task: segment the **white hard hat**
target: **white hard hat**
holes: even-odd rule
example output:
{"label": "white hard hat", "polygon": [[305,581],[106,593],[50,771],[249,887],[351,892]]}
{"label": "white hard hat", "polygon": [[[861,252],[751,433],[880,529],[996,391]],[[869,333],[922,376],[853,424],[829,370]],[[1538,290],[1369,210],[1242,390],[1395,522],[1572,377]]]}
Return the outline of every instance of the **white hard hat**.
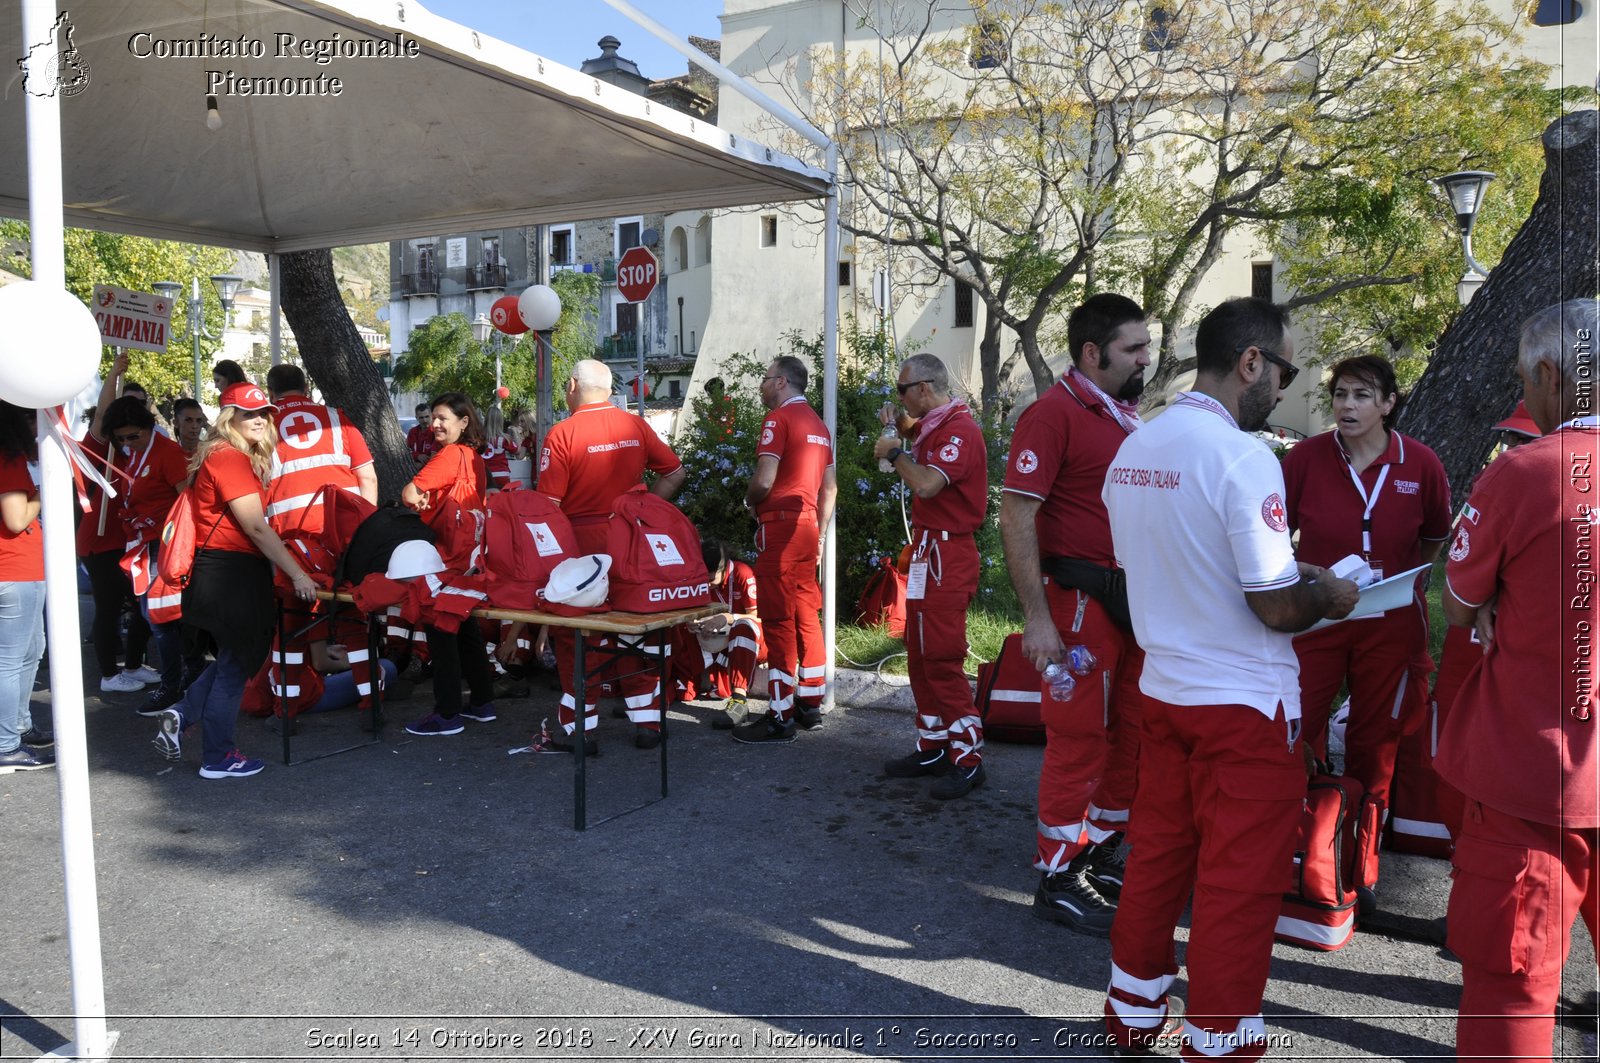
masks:
{"label": "white hard hat", "polygon": [[389,579],[398,580],[434,574],[444,571],[446,567],[434,545],[422,540],[410,540],[398,544],[391,553],[385,574]]}
{"label": "white hard hat", "polygon": [[609,572],[612,562],[610,554],[596,553],[568,559],[557,565],[552,571],[544,592],[546,599],[551,602],[581,608],[594,608],[605,604],[609,591]]}

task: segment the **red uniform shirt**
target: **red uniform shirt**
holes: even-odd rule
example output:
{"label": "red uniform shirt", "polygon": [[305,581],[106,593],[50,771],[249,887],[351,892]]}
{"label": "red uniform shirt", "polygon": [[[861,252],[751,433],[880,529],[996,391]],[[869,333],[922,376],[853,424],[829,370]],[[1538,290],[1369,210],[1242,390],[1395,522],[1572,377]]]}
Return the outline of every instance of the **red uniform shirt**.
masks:
{"label": "red uniform shirt", "polygon": [[266,514],[275,531],[282,535],[292,530],[310,537],[322,531],[324,489],[358,491],[359,483],[356,471],[374,463],[363,437],[343,411],[310,401],[302,396],[288,396],[279,400],[276,418],[279,439],[268,484]]}
{"label": "red uniform shirt", "polygon": [[922,420],[933,427],[920,430],[912,448],[913,456],[918,463],[939,472],[948,485],[931,499],[913,498],[911,505],[912,523],[917,528],[956,533],[972,533],[982,525],[987,502],[987,460],[985,443],[980,428],[965,404],[955,401],[953,410],[943,417],[940,410],[932,411]]}
{"label": "red uniform shirt", "polygon": [[1023,412],[1016,425],[1011,442],[1003,490],[1042,501],[1035,520],[1040,557],[1073,557],[1110,567],[1116,565],[1109,521],[1101,496],[1109,466],[1127,434],[1097,396],[1063,378]]}
{"label": "red uniform shirt", "polygon": [[[1373,567],[1391,576],[1421,564],[1422,542],[1441,542],[1449,536],[1451,520],[1449,489],[1444,468],[1431,448],[1391,431],[1388,449],[1360,473],[1362,488],[1358,490],[1342,443],[1336,430],[1304,440],[1292,448],[1283,461],[1289,528],[1300,533],[1297,560],[1326,567],[1351,554],[1366,556]],[[1363,527],[1370,500],[1370,545],[1363,545]]]}
{"label": "red uniform shirt", "polygon": [[446,501],[453,500],[464,509],[480,509],[484,507],[488,483],[486,470],[482,460],[467,444],[455,443],[446,446],[436,452],[425,467],[416,474],[412,481],[413,486],[428,497],[428,505],[423,512],[426,520]]}
{"label": "red uniform shirt", "polygon": [[[87,488],[90,500],[90,509],[82,514],[76,529],[76,553],[81,557],[113,550],[124,552],[127,540],[125,530],[118,515],[121,487],[117,487],[119,498],[107,501],[103,488],[91,485]],[[106,457],[109,451],[109,443],[96,438],[92,433],[84,436],[81,442],[85,452],[93,457],[95,469],[115,484],[119,479],[116,475],[105,471]],[[100,531],[100,516],[103,509],[106,513],[104,530]]]}
{"label": "red uniform shirt", "polygon": [[[14,534],[0,523],[0,582],[35,582],[44,580],[42,536],[37,516],[22,533]],[[24,492],[30,500],[37,497],[37,488],[32,479],[25,459],[13,456],[0,456],[0,494]]]}
{"label": "red uniform shirt", "polygon": [[1448,589],[1469,606],[1496,600],[1494,639],[1460,688],[1443,730],[1435,763],[1440,775],[1469,797],[1515,817],[1570,828],[1600,827],[1596,790],[1600,761],[1596,751],[1596,638],[1595,555],[1600,532],[1596,494],[1597,431],[1566,428],[1504,453],[1480,474],[1449,550]]}
{"label": "red uniform shirt", "polygon": [[722,586],[712,590],[715,598],[727,611],[742,615],[753,615],[757,614],[758,585],[753,569],[743,561],[730,560],[728,574]]}
{"label": "red uniform shirt", "polygon": [[437,446],[430,424],[420,423],[408,431],[406,439],[407,445],[414,460],[425,461],[435,453]]}
{"label": "red uniform shirt", "polygon": [[117,512],[121,520],[121,533],[125,543],[137,540],[147,542],[159,539],[166,516],[188,478],[188,456],[177,443],[152,431],[148,446],[131,455],[118,453],[115,463],[132,477],[131,482],[118,477],[115,482],[119,492]]}
{"label": "red uniform shirt", "polygon": [[643,418],[602,401],[581,406],[549,431],[541,456],[537,488],[556,501],[571,521],[589,523],[609,517],[616,498],[641,482],[646,468],[660,475],[672,474],[682,467],[680,459]]}
{"label": "red uniform shirt", "polygon": [[772,456],[780,460],[776,476],[769,494],[754,507],[758,517],[779,513],[796,513],[816,519],[818,498],[826,469],[835,465],[831,437],[824,423],[802,396],[794,396],[770,412],[763,423],[757,449],[757,457]]}
{"label": "red uniform shirt", "polygon": [[224,443],[211,449],[197,471],[194,483],[194,495],[196,519],[195,538],[197,550],[207,549],[259,554],[259,550],[246,534],[227,505],[231,501],[254,494],[265,504],[265,493],[262,483],[248,457],[233,446]]}

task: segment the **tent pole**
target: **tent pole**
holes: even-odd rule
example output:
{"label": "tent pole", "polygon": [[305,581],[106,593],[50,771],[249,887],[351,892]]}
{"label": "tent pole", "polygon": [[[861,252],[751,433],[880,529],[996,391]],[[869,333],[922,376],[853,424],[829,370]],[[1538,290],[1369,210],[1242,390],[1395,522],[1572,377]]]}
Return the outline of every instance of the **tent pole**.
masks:
{"label": "tent pole", "polygon": [[279,269],[279,254],[270,253],[266,256],[269,274],[269,336],[271,365],[276,366],[282,362],[282,341],[280,321],[281,291],[281,277]]}
{"label": "tent pole", "polygon": [[[840,245],[840,207],[837,174],[839,163],[837,144],[830,140],[826,150],[825,167],[831,178],[825,202],[824,261],[824,363],[823,418],[837,451],[840,444],[837,428],[838,339],[839,325],[839,272],[837,267]],[[825,551],[823,557],[823,623],[825,658],[825,710],[832,711],[835,700],[836,624],[837,620],[837,504],[825,532]]]}
{"label": "tent pole", "polygon": [[[51,694],[56,744],[64,881],[76,1057],[95,1060],[107,1058],[115,1038],[107,1030],[87,754],[77,597],[76,556],[72,507],[73,477],[64,448],[43,429],[38,435],[46,593],[46,618]],[[61,119],[58,93],[46,90],[47,63],[59,55],[55,0],[22,0],[23,41],[48,46],[37,50],[28,64],[29,83],[24,98],[27,144],[31,262],[34,281],[53,287],[65,287]],[[42,430],[48,418],[39,416]]]}

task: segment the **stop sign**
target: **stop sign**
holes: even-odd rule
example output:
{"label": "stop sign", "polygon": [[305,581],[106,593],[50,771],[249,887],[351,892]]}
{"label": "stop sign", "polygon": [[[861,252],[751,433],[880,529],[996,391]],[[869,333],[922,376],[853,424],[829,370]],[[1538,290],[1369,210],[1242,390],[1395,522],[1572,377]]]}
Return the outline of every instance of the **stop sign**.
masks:
{"label": "stop sign", "polygon": [[629,303],[638,303],[647,299],[657,284],[659,274],[657,259],[647,247],[637,246],[627,250],[618,261],[616,274],[619,294]]}

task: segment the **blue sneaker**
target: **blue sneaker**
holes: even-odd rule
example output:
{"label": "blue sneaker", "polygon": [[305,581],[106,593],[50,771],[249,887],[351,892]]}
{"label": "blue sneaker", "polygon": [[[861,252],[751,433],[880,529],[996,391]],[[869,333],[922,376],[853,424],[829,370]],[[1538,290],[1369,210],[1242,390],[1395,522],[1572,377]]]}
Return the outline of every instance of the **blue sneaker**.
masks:
{"label": "blue sneaker", "polygon": [[259,760],[247,758],[236,749],[228,753],[220,763],[212,765],[202,765],[198,773],[202,778],[211,779],[242,778],[256,775],[264,769],[264,763]]}
{"label": "blue sneaker", "polygon": [[460,717],[479,722],[494,722],[498,717],[492,701],[479,706],[470,706],[459,713]]}
{"label": "blue sneaker", "polygon": [[152,741],[154,748],[166,759],[175,761],[181,759],[181,733],[184,728],[184,720],[181,712],[177,709],[169,708],[159,711],[158,716],[160,729]]}
{"label": "blue sneaker", "polygon": [[430,713],[429,715],[406,726],[404,730],[410,734],[420,736],[445,736],[459,734],[464,730],[464,726],[460,721],[460,716],[449,718],[442,717],[437,713]]}

